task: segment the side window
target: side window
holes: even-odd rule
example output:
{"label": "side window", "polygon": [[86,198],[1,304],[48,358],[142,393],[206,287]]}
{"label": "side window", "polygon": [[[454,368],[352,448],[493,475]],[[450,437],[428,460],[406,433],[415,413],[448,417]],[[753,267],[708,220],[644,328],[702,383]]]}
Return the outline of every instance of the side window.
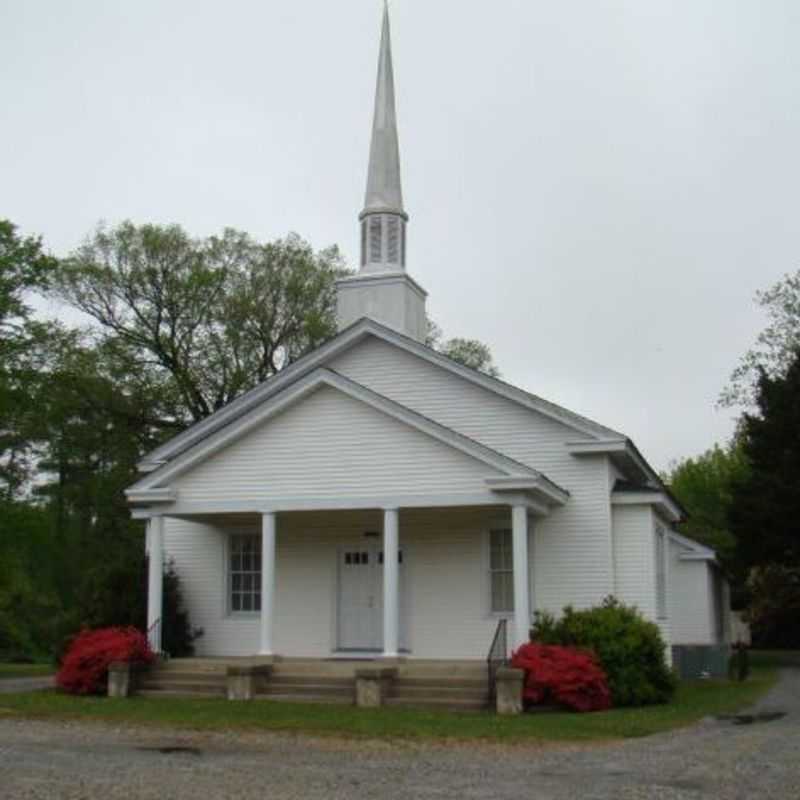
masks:
{"label": "side window", "polygon": [[513,612],[514,608],[512,542],[511,530],[505,529],[490,530],[489,542],[490,608],[492,613],[506,613]]}
{"label": "side window", "polygon": [[259,535],[232,535],[230,539],[229,574],[229,600],[231,613],[261,611],[261,541]]}
{"label": "side window", "polygon": [[667,544],[667,537],[663,526],[657,525],[655,534],[656,562],[656,611],[658,619],[663,619],[667,617],[667,597],[666,574]]}

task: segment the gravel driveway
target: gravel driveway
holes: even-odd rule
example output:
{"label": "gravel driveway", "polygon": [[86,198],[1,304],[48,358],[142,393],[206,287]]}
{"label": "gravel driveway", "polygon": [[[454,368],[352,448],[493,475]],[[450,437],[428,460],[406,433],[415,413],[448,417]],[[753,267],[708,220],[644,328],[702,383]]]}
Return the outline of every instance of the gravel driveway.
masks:
{"label": "gravel driveway", "polygon": [[118,727],[97,723],[59,723],[0,719],[0,798],[79,798],[83,800],[121,798],[179,799],[315,798],[514,798],[563,798],[600,799],[659,798],[664,800],[745,798],[793,800],[800,797],[800,670],[785,671],[779,684],[754,711],[784,711],[788,715],[773,721],[738,726],[729,721],[707,721],[690,729],[617,744],[567,746],[424,745],[403,743],[369,743],[265,733],[203,733]]}

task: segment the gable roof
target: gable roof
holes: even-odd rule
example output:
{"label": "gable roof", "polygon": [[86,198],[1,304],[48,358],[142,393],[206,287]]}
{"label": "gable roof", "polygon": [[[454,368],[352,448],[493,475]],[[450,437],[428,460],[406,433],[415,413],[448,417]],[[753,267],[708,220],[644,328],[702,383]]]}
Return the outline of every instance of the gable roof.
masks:
{"label": "gable roof", "polygon": [[162,490],[163,484],[187,471],[240,438],[255,427],[267,421],[322,386],[332,387],[485,464],[515,481],[514,488],[523,485],[555,503],[562,502],[569,496],[568,492],[537,471],[426,417],[354,381],[326,368],[318,368],[311,373],[297,380],[282,392],[255,406],[232,422],[196,442],[173,459],[148,474],[127,490],[128,499],[134,502],[144,494]]}
{"label": "gable roof", "polygon": [[317,348],[205,419],[191,426],[145,456],[139,464],[140,472],[151,472],[247,414],[259,405],[322,366],[329,360],[355,345],[368,336],[373,336],[414,354],[484,388],[540,413],[592,438],[620,442],[628,441],[624,435],[496,378],[465,366],[442,354],[369,318],[362,318]]}

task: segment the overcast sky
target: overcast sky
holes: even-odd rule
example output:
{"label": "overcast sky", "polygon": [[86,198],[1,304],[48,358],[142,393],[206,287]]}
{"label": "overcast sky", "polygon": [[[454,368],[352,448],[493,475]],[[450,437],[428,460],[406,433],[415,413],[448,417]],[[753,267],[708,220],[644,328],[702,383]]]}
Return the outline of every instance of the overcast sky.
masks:
{"label": "overcast sky", "polygon": [[[429,291],[429,311],[449,336],[476,337],[489,344],[505,379],[630,435],[658,469],[728,438],[733,412],[715,410],[715,400],[737,360],[765,323],[752,294],[800,266],[800,3],[795,0],[492,0],[393,0],[391,7],[405,204],[410,215],[408,271]],[[363,201],[381,14],[380,0],[190,0],[0,0],[0,217],[5,215],[60,256],[75,247],[99,221],[176,222],[200,237],[233,225],[265,241],[295,230],[319,248],[336,242],[355,266],[359,212]]]}

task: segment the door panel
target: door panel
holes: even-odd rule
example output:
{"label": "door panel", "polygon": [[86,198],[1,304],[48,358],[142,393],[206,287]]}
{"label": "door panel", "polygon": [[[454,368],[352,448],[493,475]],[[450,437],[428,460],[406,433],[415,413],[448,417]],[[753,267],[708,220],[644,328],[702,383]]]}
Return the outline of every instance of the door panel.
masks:
{"label": "door panel", "polygon": [[[345,650],[382,650],[383,643],[383,552],[377,545],[355,545],[341,549],[339,556],[338,639],[338,648]],[[405,619],[406,593],[402,549],[400,555],[399,586],[400,596],[400,646],[405,648],[407,643]]]}

